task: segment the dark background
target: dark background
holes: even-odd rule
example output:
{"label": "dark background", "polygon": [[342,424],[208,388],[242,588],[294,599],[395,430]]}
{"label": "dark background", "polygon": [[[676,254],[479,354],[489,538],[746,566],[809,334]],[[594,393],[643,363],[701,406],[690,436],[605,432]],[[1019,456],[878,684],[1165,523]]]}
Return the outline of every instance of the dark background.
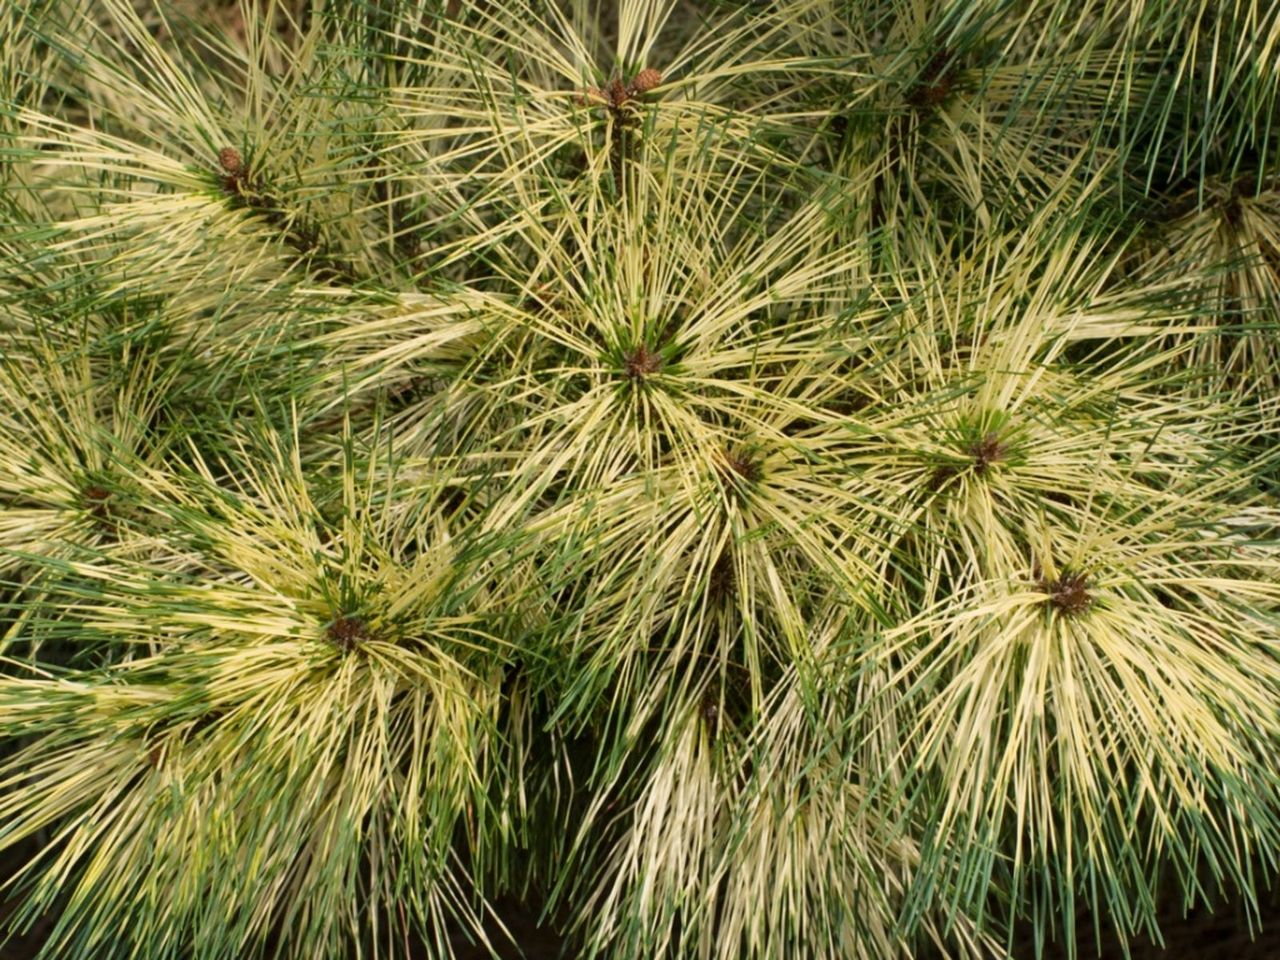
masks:
{"label": "dark background", "polygon": [[[1174,908],[1165,909],[1161,924],[1167,946],[1161,948],[1141,939],[1130,944],[1130,960],[1280,960],[1280,890],[1264,894],[1263,929],[1251,940],[1242,906],[1238,903],[1223,904],[1214,912],[1196,908],[1185,918]],[[563,941],[552,930],[538,927],[536,914],[513,900],[498,904],[504,922],[520,946],[502,950],[502,958],[533,960],[574,960],[576,953],[570,946],[562,951]],[[0,947],[0,960],[29,960],[40,947],[41,932],[38,928],[32,935]],[[1092,942],[1083,942],[1084,936],[1093,937],[1091,932],[1083,935],[1077,960],[1123,960],[1125,954],[1115,939],[1104,939],[1101,955],[1094,952]],[[487,960],[489,953],[460,939],[456,942],[457,960]],[[1013,952],[1014,960],[1034,960],[1030,929],[1023,930]],[[1045,960],[1065,960],[1067,953],[1060,945],[1050,944],[1043,956]],[[408,960],[426,956],[425,952],[415,948]],[[1087,915],[1080,916],[1081,927],[1091,922]],[[0,910],[0,918],[8,914],[12,905]],[[495,945],[502,940],[496,929],[493,934]],[[804,960],[799,952],[794,960]]]}

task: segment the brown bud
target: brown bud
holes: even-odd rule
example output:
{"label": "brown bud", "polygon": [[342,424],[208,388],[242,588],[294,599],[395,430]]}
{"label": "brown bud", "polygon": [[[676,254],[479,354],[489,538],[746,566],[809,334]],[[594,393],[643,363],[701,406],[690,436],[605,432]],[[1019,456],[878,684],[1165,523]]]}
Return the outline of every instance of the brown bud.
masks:
{"label": "brown bud", "polygon": [[220,165],[227,174],[235,177],[244,171],[242,155],[234,147],[224,147],[219,152],[218,157]]}
{"label": "brown bud", "polygon": [[544,283],[537,286],[527,294],[522,304],[523,309],[533,312],[539,312],[549,310],[553,307],[556,299],[554,287],[549,283]]}
{"label": "brown bud", "polygon": [[605,92],[595,87],[589,87],[575,95],[574,99],[577,104],[583,106],[590,106],[603,104],[608,102],[608,97]]}
{"label": "brown bud", "polygon": [[106,520],[109,516],[111,495],[108,490],[101,486],[94,484],[87,487],[82,491],[81,498],[82,505],[87,511],[100,520]]}
{"label": "brown bud", "polygon": [[744,481],[750,484],[755,484],[763,478],[763,466],[748,450],[729,448],[723,451],[723,465],[731,472]]}
{"label": "brown bud", "polygon": [[647,68],[640,71],[632,81],[629,89],[632,95],[638,96],[646,93],[660,85],[662,80],[661,73],[653,68]]}
{"label": "brown bud", "polygon": [[928,61],[916,83],[907,93],[907,102],[913,107],[920,110],[934,109],[942,105],[949,97],[953,87],[954,76],[952,69],[955,59],[955,54],[946,48],[937,53]]}
{"label": "brown bud", "polygon": [[1085,573],[1063,570],[1057,580],[1050,580],[1042,575],[1039,577],[1038,588],[1049,596],[1048,602],[1063,615],[1069,617],[1078,616],[1089,609],[1094,601],[1090,591],[1092,585]]}
{"label": "brown bud", "polygon": [[327,632],[328,639],[337,647],[344,652],[350,652],[366,642],[374,638],[365,623],[360,617],[355,615],[345,614],[335,619],[329,626]]}
{"label": "brown bud", "polygon": [[976,472],[980,474],[985,473],[991,464],[1002,459],[1007,452],[1005,446],[1001,444],[999,435],[995,432],[989,432],[980,440],[970,445],[969,451],[973,458]]}
{"label": "brown bud", "polygon": [[611,83],[608,92],[609,101],[613,107],[620,107],[629,97],[629,92],[627,87],[623,84],[621,80],[615,78]]}
{"label": "brown bud", "polygon": [[642,343],[625,358],[625,375],[631,380],[644,380],[646,376],[659,372],[663,366],[661,354],[649,350],[647,344]]}

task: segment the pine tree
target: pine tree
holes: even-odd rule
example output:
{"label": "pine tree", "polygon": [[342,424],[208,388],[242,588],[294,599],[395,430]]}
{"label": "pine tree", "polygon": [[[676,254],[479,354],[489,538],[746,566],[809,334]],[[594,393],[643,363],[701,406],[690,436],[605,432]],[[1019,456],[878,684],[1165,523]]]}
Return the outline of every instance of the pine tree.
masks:
{"label": "pine tree", "polygon": [[137,0],[16,0],[0,10],[0,878],[7,934],[39,938],[41,958],[453,957],[467,939],[503,951],[502,901],[536,903],[581,958],[1010,957],[1017,928],[1089,957],[1100,935],[1157,937],[1160,904],[1242,901],[1252,917],[1280,857],[1280,103],[1280,6],[1147,0],[771,0],[767,3],[640,0],[241,0],[240,7]]}

